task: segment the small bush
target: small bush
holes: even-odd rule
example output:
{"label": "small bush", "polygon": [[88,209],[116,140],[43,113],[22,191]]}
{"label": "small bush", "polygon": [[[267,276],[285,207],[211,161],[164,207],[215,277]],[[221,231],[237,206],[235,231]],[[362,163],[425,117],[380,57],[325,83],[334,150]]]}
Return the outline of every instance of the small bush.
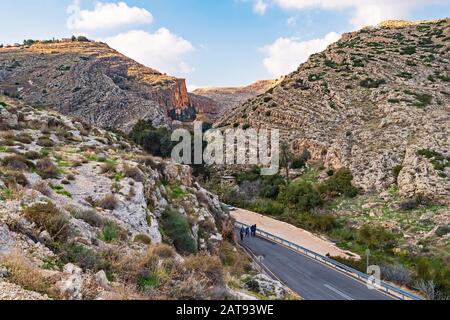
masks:
{"label": "small bush", "polygon": [[76,212],[75,211],[74,216],[75,218],[83,221],[90,225],[90,226],[98,228],[102,228],[104,226],[105,222],[103,217],[98,214],[95,210],[80,210]]}
{"label": "small bush", "polygon": [[12,171],[7,170],[9,171],[5,171],[0,174],[3,178],[3,180],[5,184],[8,188],[14,188],[18,185],[23,186],[23,187],[28,186],[29,182],[28,181],[22,172]]}
{"label": "small bush", "polygon": [[22,133],[15,136],[15,140],[25,144],[31,144],[33,141],[32,137],[28,134],[24,133]]}
{"label": "small bush", "polygon": [[204,274],[214,285],[218,285],[223,284],[224,280],[223,267],[219,258],[217,257],[206,256],[200,255],[202,256],[191,256],[186,259],[185,263],[185,267],[189,270],[191,270],[198,274],[199,273]]}
{"label": "small bush", "polygon": [[8,168],[9,169],[16,171],[24,171],[28,169],[28,168],[33,165],[24,157],[20,155],[12,155],[14,156],[9,156],[2,159],[2,164]]}
{"label": "small bush", "polygon": [[36,170],[39,175],[44,179],[54,179],[58,178],[59,174],[59,173],[58,169],[50,159],[46,158],[46,159],[39,160],[36,164]]}
{"label": "small bush", "polygon": [[139,234],[135,236],[133,241],[137,243],[141,243],[146,245],[150,245],[152,242],[150,237],[144,234]]}
{"label": "small bush", "polygon": [[163,214],[163,227],[166,233],[173,242],[178,251],[187,254],[195,254],[198,250],[196,242],[192,236],[191,227],[188,221],[187,217],[172,209],[167,209]]}
{"label": "small bush", "polygon": [[64,244],[60,244],[57,249],[60,260],[64,263],[73,263],[86,270],[98,271],[104,269],[105,269],[105,262],[99,254],[85,246],[77,243],[68,243]]}
{"label": "small bush", "polygon": [[384,79],[376,80],[370,78],[366,78],[366,79],[361,81],[360,84],[361,87],[368,88],[378,88],[382,85],[387,83],[386,82]]}
{"label": "small bush", "polygon": [[413,282],[413,276],[412,272],[407,269],[404,266],[397,264],[393,265],[382,265],[381,268],[381,275],[382,273],[384,279],[388,281],[391,281],[404,286],[411,286]]}
{"label": "small bush", "polygon": [[98,201],[97,206],[98,206],[106,210],[115,210],[116,206],[117,206],[118,202],[114,194],[108,194],[110,195],[106,195],[105,197]]}
{"label": "small bush", "polygon": [[107,163],[102,163],[101,167],[100,168],[102,174],[111,173],[115,173],[116,171],[116,164],[109,162],[105,162]]}
{"label": "small bush", "polygon": [[50,138],[46,137],[41,137],[37,140],[36,144],[42,147],[47,147],[45,148],[53,147],[55,144]]}
{"label": "small bush", "polygon": [[102,240],[103,240],[108,243],[114,242],[116,240],[125,240],[127,236],[126,231],[122,228],[116,223],[112,221],[108,221],[103,227],[102,232]]}
{"label": "small bush", "polygon": [[150,250],[150,254],[153,255],[157,256],[164,259],[172,258],[175,256],[175,252],[173,248],[172,247],[165,244],[157,244],[159,245],[152,246]]}
{"label": "small bush", "polygon": [[125,177],[131,178],[137,182],[144,182],[144,176],[141,170],[137,167],[133,167],[128,165],[124,165],[124,169],[123,169]]}
{"label": "small bush", "polygon": [[445,236],[450,233],[450,225],[445,225],[438,227],[438,228],[435,233],[438,237],[442,237]]}
{"label": "small bush", "polygon": [[396,245],[396,240],[394,235],[382,227],[380,226],[365,225],[361,227],[358,233],[358,241],[364,245],[371,249],[381,249],[383,250],[392,248]]}
{"label": "small bush", "polygon": [[34,151],[27,151],[24,155],[25,158],[29,160],[36,160],[41,158],[43,156],[39,153]]}
{"label": "small bush", "polygon": [[52,190],[45,181],[40,181],[33,185],[33,189],[48,197],[50,197],[52,194]]}
{"label": "small bush", "polygon": [[69,237],[70,227],[68,217],[61,212],[53,203],[49,202],[39,202],[41,203],[36,203],[29,207],[23,209],[24,216],[30,221],[36,224],[37,227],[44,229],[49,232],[52,237],[61,241],[65,241]]}

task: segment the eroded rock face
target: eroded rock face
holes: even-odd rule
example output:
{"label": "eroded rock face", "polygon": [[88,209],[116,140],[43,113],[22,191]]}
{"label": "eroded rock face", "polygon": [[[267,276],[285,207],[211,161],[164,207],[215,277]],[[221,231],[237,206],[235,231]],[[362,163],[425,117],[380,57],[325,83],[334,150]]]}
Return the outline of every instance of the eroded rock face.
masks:
{"label": "eroded rock face", "polygon": [[[81,42],[66,40],[50,43],[37,43],[29,47],[22,46],[0,49],[0,91],[14,97],[20,97],[29,104],[49,106],[64,114],[79,117],[92,124],[103,127],[128,130],[140,119],[148,120],[156,126],[167,126],[171,124],[169,113],[181,112],[190,106],[185,80],[165,75],[153,69],[144,66],[120,54],[103,43],[91,42]],[[8,122],[13,124],[16,120],[8,118]]]}
{"label": "eroded rock face", "polygon": [[[388,23],[381,26],[343,35],[342,39],[323,52],[313,56],[271,90],[260,96],[247,102],[218,121],[218,126],[249,125],[254,128],[276,128],[281,131],[283,139],[289,142],[297,154],[308,148],[315,161],[323,162],[325,169],[350,168],[355,178],[355,184],[368,192],[384,190],[397,182],[396,172],[400,171],[398,182],[401,194],[408,197],[420,193],[439,201],[450,202],[450,166],[446,164],[450,159],[450,93],[449,89],[450,63],[450,19],[418,23]],[[418,156],[421,150],[437,156]],[[445,159],[436,162],[436,158]]]}

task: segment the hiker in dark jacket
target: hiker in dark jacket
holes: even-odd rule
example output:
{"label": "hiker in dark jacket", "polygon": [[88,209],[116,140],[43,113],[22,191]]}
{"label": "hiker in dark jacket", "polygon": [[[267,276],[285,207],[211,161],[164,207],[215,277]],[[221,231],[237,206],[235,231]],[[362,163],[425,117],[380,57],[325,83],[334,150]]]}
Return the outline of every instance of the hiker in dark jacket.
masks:
{"label": "hiker in dark jacket", "polygon": [[244,240],[245,228],[242,226],[240,230],[240,238],[242,242]]}
{"label": "hiker in dark jacket", "polygon": [[248,239],[250,236],[250,228],[248,227],[246,227],[245,231],[245,235]]}
{"label": "hiker in dark jacket", "polygon": [[252,225],[251,229],[251,233],[252,237],[256,237],[256,232],[257,228],[256,224],[254,225]]}

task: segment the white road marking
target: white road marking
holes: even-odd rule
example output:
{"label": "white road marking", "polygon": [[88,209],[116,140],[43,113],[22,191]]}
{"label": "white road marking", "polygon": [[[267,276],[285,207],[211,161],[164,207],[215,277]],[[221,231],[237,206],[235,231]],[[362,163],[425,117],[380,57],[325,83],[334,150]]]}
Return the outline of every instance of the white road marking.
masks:
{"label": "white road marking", "polygon": [[327,284],[324,284],[325,287],[336,293],[341,296],[347,300],[354,300],[353,298],[349,296],[337,289]]}

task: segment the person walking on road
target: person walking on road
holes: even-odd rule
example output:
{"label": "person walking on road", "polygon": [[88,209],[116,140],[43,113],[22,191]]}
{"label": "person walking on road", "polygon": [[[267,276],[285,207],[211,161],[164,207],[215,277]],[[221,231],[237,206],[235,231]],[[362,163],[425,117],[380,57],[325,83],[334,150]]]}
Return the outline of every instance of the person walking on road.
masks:
{"label": "person walking on road", "polygon": [[246,226],[245,233],[246,238],[249,238],[250,236],[250,229],[251,228],[247,227]]}
{"label": "person walking on road", "polygon": [[242,242],[244,240],[245,228],[242,226],[240,230],[240,238]]}
{"label": "person walking on road", "polygon": [[256,237],[256,235],[257,225],[255,224],[256,225],[252,225],[251,230],[251,235],[252,237]]}

